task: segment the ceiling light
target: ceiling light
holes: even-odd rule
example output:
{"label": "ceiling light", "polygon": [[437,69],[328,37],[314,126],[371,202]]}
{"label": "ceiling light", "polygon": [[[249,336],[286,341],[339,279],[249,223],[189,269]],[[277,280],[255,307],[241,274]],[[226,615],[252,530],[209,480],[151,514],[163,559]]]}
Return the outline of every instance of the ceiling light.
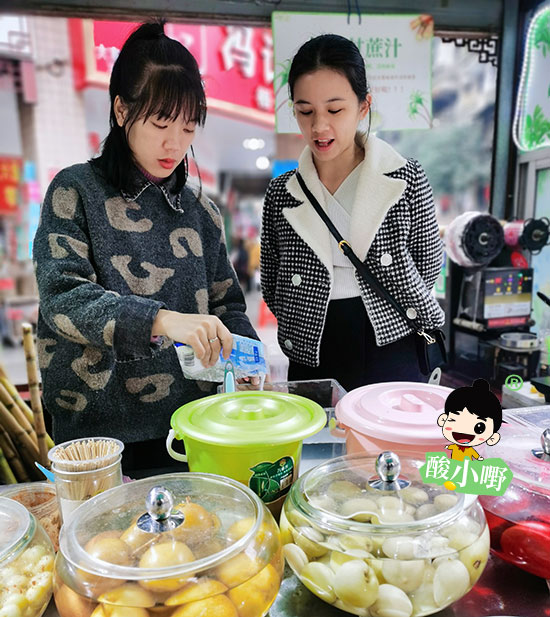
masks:
{"label": "ceiling light", "polygon": [[268,169],[270,165],[270,161],[268,157],[264,156],[261,156],[256,159],[256,167],[261,170],[266,170]]}
{"label": "ceiling light", "polygon": [[257,150],[261,149],[265,147],[265,142],[263,139],[255,138],[248,138],[243,140],[242,144],[245,149],[252,150]]}

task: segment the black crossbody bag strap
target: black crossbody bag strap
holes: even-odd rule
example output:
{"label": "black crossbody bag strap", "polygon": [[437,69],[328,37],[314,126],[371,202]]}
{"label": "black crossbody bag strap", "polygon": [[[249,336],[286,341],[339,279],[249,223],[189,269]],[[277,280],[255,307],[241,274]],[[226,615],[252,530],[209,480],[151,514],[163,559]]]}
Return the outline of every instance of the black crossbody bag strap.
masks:
{"label": "black crossbody bag strap", "polygon": [[304,193],[333,236],[336,240],[340,249],[351,262],[361,276],[371,288],[375,290],[378,295],[389,303],[418,335],[423,336],[429,344],[436,342],[435,339],[426,332],[413,320],[407,316],[406,312],[401,306],[376,278],[369,269],[357,256],[350,245],[342,236],[319,203],[318,201],[308,188],[299,172],[297,170],[296,177]]}

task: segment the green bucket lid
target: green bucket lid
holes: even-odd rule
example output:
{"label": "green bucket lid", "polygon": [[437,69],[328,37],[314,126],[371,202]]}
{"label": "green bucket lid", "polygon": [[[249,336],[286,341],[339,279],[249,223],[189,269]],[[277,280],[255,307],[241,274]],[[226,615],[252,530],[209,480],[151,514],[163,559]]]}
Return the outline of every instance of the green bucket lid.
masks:
{"label": "green bucket lid", "polygon": [[320,405],[302,396],[280,392],[262,391],[246,391],[213,395],[185,404],[173,413],[170,423],[178,439],[188,436],[203,442],[230,446],[273,445],[301,440],[316,433],[326,425],[326,413]]}

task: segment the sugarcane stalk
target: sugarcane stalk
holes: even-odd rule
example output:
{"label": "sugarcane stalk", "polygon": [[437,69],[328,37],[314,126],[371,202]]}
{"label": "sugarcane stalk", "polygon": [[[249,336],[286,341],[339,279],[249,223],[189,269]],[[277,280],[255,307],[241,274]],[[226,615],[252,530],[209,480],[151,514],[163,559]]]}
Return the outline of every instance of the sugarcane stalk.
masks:
{"label": "sugarcane stalk", "polygon": [[8,463],[1,447],[0,448],[0,475],[2,478],[3,483],[8,484],[16,484],[17,480],[14,475]]}
{"label": "sugarcane stalk", "polygon": [[33,414],[30,408],[21,397],[15,386],[11,383],[7,377],[0,376],[0,382],[8,392],[12,398],[16,403],[31,424],[33,424],[34,420]]}
{"label": "sugarcane stalk", "polygon": [[11,439],[5,429],[0,424],[0,445],[8,462],[16,477],[21,482],[30,482],[30,478],[25,469],[24,465],[20,459]]}
{"label": "sugarcane stalk", "polygon": [[15,403],[4,386],[0,382],[0,400],[14,417],[19,424],[33,440],[38,447],[37,437],[31,424],[21,410]]}
{"label": "sugarcane stalk", "polygon": [[22,323],[23,343],[25,354],[29,389],[31,400],[31,405],[34,417],[34,425],[36,432],[40,457],[40,463],[49,469],[50,464],[48,458],[48,447],[46,437],[46,432],[41,397],[37,365],[36,350],[33,337],[32,325],[27,323]]}
{"label": "sugarcane stalk", "polygon": [[31,469],[34,468],[34,462],[39,460],[40,453],[37,447],[24,430],[20,426],[0,401],[0,423],[12,438],[14,442],[18,447],[21,456],[29,465]]}
{"label": "sugarcane stalk", "polygon": [[[32,410],[30,408],[22,398],[17,390],[7,377],[2,376],[1,364],[0,366],[0,382],[8,392],[14,401],[34,427],[34,418]],[[52,438],[47,433],[46,437],[48,448],[51,448],[55,445]]]}
{"label": "sugarcane stalk", "polygon": [[[10,395],[29,421],[34,426],[34,418],[32,410],[30,408],[22,398],[14,385],[10,381],[6,371],[2,363],[0,361],[0,382],[6,389]],[[52,448],[55,445],[52,438],[47,434],[46,438],[47,440],[48,448]]]}

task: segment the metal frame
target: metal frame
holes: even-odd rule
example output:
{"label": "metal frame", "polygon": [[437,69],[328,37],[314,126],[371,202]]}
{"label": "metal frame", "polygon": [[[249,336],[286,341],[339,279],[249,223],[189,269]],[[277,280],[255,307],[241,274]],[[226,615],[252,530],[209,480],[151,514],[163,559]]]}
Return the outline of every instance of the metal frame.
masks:
{"label": "metal frame", "polygon": [[[522,153],[518,158],[515,177],[515,203],[518,204],[517,217],[521,219],[525,219],[535,217],[536,181],[537,170],[550,168],[550,148],[525,153]],[[520,175],[524,173],[524,181],[520,183]]]}
{"label": "metal frame", "polygon": [[444,33],[437,32],[443,43],[452,43],[457,47],[466,47],[470,53],[477,53],[479,57],[478,60],[481,63],[490,63],[493,67],[498,67],[498,62],[500,50],[500,39],[497,35],[484,36],[472,36],[468,38],[467,36],[449,36]]}
{"label": "metal frame", "polygon": [[408,0],[357,0],[353,2],[340,0],[154,0],[24,0],[0,0],[0,12],[27,13],[55,16],[94,17],[102,16],[112,19],[132,20],[142,17],[161,15],[170,19],[208,23],[226,23],[235,22],[262,25],[271,22],[271,13],[276,10],[301,12],[305,11],[346,13],[348,9],[353,17],[358,7],[361,13],[428,13],[432,15],[438,28],[459,31],[500,32],[503,0]]}
{"label": "metal frame", "polygon": [[515,147],[511,138],[512,130],[513,114],[517,92],[516,86],[518,78],[519,55],[518,51],[519,5],[518,0],[503,0],[503,17],[497,85],[496,109],[491,177],[491,199],[490,212],[496,217],[501,219],[513,214],[514,210],[513,193],[513,185],[515,165]]}

